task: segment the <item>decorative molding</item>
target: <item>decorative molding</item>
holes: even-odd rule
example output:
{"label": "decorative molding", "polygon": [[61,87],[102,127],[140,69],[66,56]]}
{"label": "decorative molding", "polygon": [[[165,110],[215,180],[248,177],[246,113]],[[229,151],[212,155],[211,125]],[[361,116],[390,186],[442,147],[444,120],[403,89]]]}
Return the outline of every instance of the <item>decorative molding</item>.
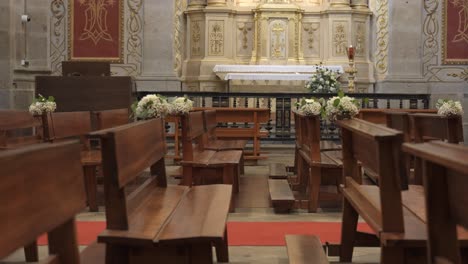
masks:
{"label": "decorative molding", "polygon": [[200,40],[201,42],[201,33],[200,22],[202,21],[193,21],[191,24],[191,37],[190,35],[191,43],[191,56],[201,56],[201,45]]}
{"label": "decorative molding", "polygon": [[366,36],[365,23],[363,22],[356,22],[355,27],[356,25],[355,36],[356,56],[360,56],[360,57],[364,56],[366,47],[365,48],[366,42]]}
{"label": "decorative molding", "polygon": [[242,44],[242,48],[244,49],[248,49],[248,39],[249,41],[248,35],[251,30],[252,32],[253,27],[253,23],[245,22],[239,22],[237,25],[238,29],[241,31],[242,35],[242,40],[241,38]]}
{"label": "decorative molding", "polygon": [[282,59],[286,58],[287,38],[287,23],[282,20],[272,20],[269,25],[270,37],[270,58],[275,59]]}
{"label": "decorative molding", "polygon": [[307,37],[303,38],[306,40],[307,46],[309,50],[314,50],[314,43],[317,38],[316,37],[316,33],[320,28],[320,23],[318,22],[313,22],[309,23],[303,23],[303,29],[304,31],[307,35]]}
{"label": "decorative molding", "polygon": [[375,63],[376,69],[379,74],[386,74],[388,71],[388,56],[389,34],[389,15],[388,11],[389,9],[388,4],[388,0],[376,0],[377,8],[376,6],[377,20],[376,18],[377,28],[376,48],[375,59],[376,57]]}
{"label": "decorative molding", "polygon": [[129,16],[127,19],[126,27],[128,36],[126,46],[126,61],[127,67],[123,66],[126,70],[128,75],[133,76],[137,76],[141,74],[142,70],[142,59],[143,39],[142,41],[143,24],[141,14],[143,4],[143,0],[127,0],[127,4],[129,11]]}
{"label": "decorative molding", "polygon": [[224,56],[224,21],[220,20],[211,20],[213,21],[209,21],[209,55],[212,56]]}
{"label": "decorative molding", "polygon": [[61,67],[61,61],[66,60],[67,54],[66,27],[66,13],[67,15],[66,7],[66,3],[62,0],[53,0],[50,5],[51,16],[50,21],[51,26],[50,35],[50,56],[52,75],[61,75],[62,70]]}
{"label": "decorative molding", "polygon": [[174,52],[174,71],[176,72],[177,76],[181,76],[182,74],[183,49],[184,37],[185,32],[184,31],[184,8],[186,3],[182,0],[175,0],[174,26],[174,44],[173,48]]}
{"label": "decorative molding", "polygon": [[346,23],[342,22],[336,22],[336,20],[333,24],[333,46],[334,56],[345,56],[346,54],[346,50],[348,41],[347,36]]}

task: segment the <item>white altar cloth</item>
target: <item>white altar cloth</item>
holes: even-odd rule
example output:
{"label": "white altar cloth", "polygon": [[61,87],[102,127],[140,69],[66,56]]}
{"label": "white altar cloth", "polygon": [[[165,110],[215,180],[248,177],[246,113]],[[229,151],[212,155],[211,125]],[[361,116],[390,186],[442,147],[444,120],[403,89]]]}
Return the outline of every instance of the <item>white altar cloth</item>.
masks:
{"label": "white altar cloth", "polygon": [[276,81],[280,80],[289,81],[308,81],[316,71],[319,66],[337,72],[338,76],[344,72],[343,67],[339,65],[324,66],[308,65],[216,65],[213,70],[213,71],[220,79],[228,81],[233,80],[262,80],[269,81],[267,80]]}
{"label": "white altar cloth", "polygon": [[307,81],[311,79],[312,75],[313,74],[302,74],[296,73],[298,74],[279,73],[281,74],[275,73],[229,73],[225,75],[224,80],[228,81],[231,80],[244,80],[251,81],[253,80],[258,81],[256,80],[275,81],[281,80],[288,81]]}
{"label": "white altar cloth", "polygon": [[341,74],[344,72],[343,67],[339,65],[322,66],[310,65],[216,65],[213,70],[214,73],[294,73],[312,73],[316,72],[317,68],[320,67],[326,68],[337,72]]}

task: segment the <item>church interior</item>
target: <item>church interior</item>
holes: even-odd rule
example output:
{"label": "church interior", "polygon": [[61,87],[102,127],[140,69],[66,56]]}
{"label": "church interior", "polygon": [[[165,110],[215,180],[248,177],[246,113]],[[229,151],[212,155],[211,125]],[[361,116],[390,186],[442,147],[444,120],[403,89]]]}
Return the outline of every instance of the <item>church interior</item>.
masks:
{"label": "church interior", "polygon": [[468,118],[463,114],[468,105],[468,0],[9,0],[0,0],[0,199],[0,263],[81,264],[209,264],[214,263],[303,264],[354,263],[456,264],[468,263],[468,200],[465,194],[468,187]]}

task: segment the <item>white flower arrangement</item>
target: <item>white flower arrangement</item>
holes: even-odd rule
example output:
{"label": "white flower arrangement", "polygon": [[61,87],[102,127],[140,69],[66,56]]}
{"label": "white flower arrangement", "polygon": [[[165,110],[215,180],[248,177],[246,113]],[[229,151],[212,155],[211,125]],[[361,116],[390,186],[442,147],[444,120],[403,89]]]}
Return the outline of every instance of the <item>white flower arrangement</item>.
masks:
{"label": "white flower arrangement", "polygon": [[305,88],[309,90],[313,93],[337,93],[340,89],[340,84],[338,80],[338,73],[323,67],[322,64],[317,66],[317,70],[315,74],[313,74],[310,81],[306,83]]}
{"label": "white flower arrangement", "polygon": [[135,115],[139,119],[143,119],[143,120],[160,117],[164,117],[169,111],[170,107],[166,100],[163,96],[154,94],[150,94],[145,96],[138,102],[133,106]]}
{"label": "white flower arrangement", "polygon": [[299,113],[307,116],[311,116],[320,115],[322,112],[323,107],[320,101],[313,98],[309,99],[303,98],[298,102],[296,104],[297,108],[298,106],[298,111]]}
{"label": "white flower arrangement", "polygon": [[41,115],[45,113],[50,113],[55,112],[57,105],[56,105],[54,97],[50,96],[47,98],[39,94],[37,98],[35,98],[29,107],[29,112],[33,115],[38,116],[36,115]]}
{"label": "white flower arrangement", "polygon": [[182,97],[176,97],[171,101],[170,106],[170,114],[177,115],[181,115],[189,113],[193,108],[193,101],[191,100],[186,96]]}
{"label": "white flower arrangement", "polygon": [[464,113],[461,103],[458,101],[449,100],[445,99],[439,99],[436,105],[437,110],[438,108],[438,113],[439,115],[448,116],[462,116]]}
{"label": "white flower arrangement", "polygon": [[325,113],[329,120],[334,121],[342,117],[348,117],[350,118],[355,116],[360,112],[358,107],[359,103],[353,98],[344,95],[341,91],[338,96],[333,97],[328,100],[325,107]]}

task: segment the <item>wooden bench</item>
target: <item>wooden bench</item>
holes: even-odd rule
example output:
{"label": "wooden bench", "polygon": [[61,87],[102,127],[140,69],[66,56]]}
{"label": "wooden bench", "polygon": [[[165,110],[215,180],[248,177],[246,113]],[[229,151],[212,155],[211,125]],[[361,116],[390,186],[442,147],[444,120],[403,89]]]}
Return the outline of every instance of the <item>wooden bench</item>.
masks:
{"label": "wooden bench", "polygon": [[[55,264],[104,263],[104,249],[96,244],[89,245],[80,256],[76,234],[75,220],[74,216],[86,207],[86,199],[80,157],[81,146],[76,142],[65,142],[56,144],[39,144],[0,153],[0,195],[2,201],[8,201],[8,206],[0,207],[0,215],[6,216],[0,225],[0,230],[2,234],[0,241],[0,259],[6,257],[18,248],[31,242],[44,233],[48,233],[49,257],[37,263],[46,264]],[[86,258],[89,255],[94,255],[93,259]]]}
{"label": "wooden bench", "polygon": [[313,212],[317,211],[319,205],[320,185],[332,185],[336,186],[337,190],[335,194],[336,198],[339,198],[338,187],[341,182],[342,164],[341,155],[341,151],[331,149],[322,151],[322,147],[328,146],[329,144],[320,140],[320,116],[306,116],[296,113],[301,135],[299,139],[297,167],[297,181],[292,183],[293,189],[302,192],[308,192],[309,196],[308,211]]}
{"label": "wooden bench", "polygon": [[58,112],[50,114],[47,120],[47,125],[43,128],[49,130],[44,132],[44,135],[49,134],[50,138],[46,139],[54,142],[58,142],[70,139],[71,138],[79,138],[82,144],[81,160],[83,167],[86,189],[90,211],[94,212],[98,212],[97,195],[97,178],[96,173],[97,167],[102,164],[101,154],[100,150],[95,149],[91,149],[89,140],[86,135],[92,132],[91,117],[91,113],[88,111],[81,111],[79,112]]}
{"label": "wooden bench", "polygon": [[360,109],[359,114],[358,113],[357,118],[368,121],[373,123],[385,125],[387,124],[387,113],[396,112],[404,112],[410,114],[419,113],[436,114],[438,110],[434,109],[407,109],[389,108],[375,109],[371,109],[365,108],[367,109]]}
{"label": "wooden bench", "polygon": [[[360,244],[359,239],[366,238],[370,244],[375,243],[381,247],[381,263],[424,263],[425,255],[425,246],[427,238],[426,229],[426,220],[423,216],[424,200],[420,194],[421,188],[410,186],[405,186],[404,174],[401,173],[401,167],[400,150],[403,139],[403,133],[395,130],[358,119],[337,121],[342,130],[343,150],[343,174],[345,178],[345,184],[342,188],[342,192],[345,198],[343,213],[343,221],[340,254],[340,261],[349,263],[352,259],[353,246]],[[361,165],[376,172],[379,178],[379,186],[361,185],[361,174],[360,169]],[[359,215],[363,218],[376,235],[367,234],[356,231]],[[465,231],[459,234],[466,246],[468,235]],[[370,242],[375,235],[378,241]]]}
{"label": "wooden bench", "polygon": [[268,181],[270,198],[272,205],[274,209],[275,213],[288,213],[293,207],[295,202],[295,198],[287,180],[269,179]]}
{"label": "wooden bench", "polygon": [[216,134],[217,138],[222,139],[252,140],[253,148],[253,152],[245,151],[245,160],[254,160],[265,159],[268,157],[262,154],[260,146],[260,139],[268,136],[268,131],[261,131],[261,124],[267,123],[270,118],[270,110],[265,108],[230,108],[221,107],[217,108],[195,108],[195,111],[208,110],[216,110],[216,123],[236,123],[239,127],[218,127],[216,130]]}
{"label": "wooden bench", "polygon": [[423,176],[425,184],[426,208],[426,215],[421,216],[427,218],[428,232],[428,247],[429,255],[428,263],[452,263],[456,264],[467,263],[467,259],[462,260],[457,233],[457,223],[468,229],[468,217],[466,191],[468,187],[468,147],[439,142],[429,142],[431,143],[415,144],[405,143],[402,148],[407,152],[424,161],[424,172]]}
{"label": "wooden bench", "polygon": [[[226,140],[218,139],[216,133],[218,122],[217,124],[216,117],[216,110],[204,110],[203,112],[204,116],[205,134],[203,137],[204,143],[204,148],[208,150],[222,151],[226,151],[235,150],[242,151],[243,154],[247,143],[247,140],[241,139],[237,139]],[[242,155],[240,166],[240,170],[241,174],[244,174],[244,155]]]}
{"label": "wooden bench", "polygon": [[[232,193],[232,187],[228,185],[215,185],[190,187],[186,186],[167,185],[164,156],[165,152],[164,126],[162,118],[153,120],[132,123],[127,125],[92,133],[91,136],[100,138],[102,146],[104,177],[107,229],[99,235],[98,241],[106,244],[106,263],[213,263],[212,254],[212,246],[216,246],[218,262],[228,262],[228,254],[226,224]],[[126,186],[149,167],[152,175],[137,189],[126,195]]]}
{"label": "wooden bench", "polygon": [[[189,186],[195,185],[216,184],[222,183],[232,185],[235,193],[239,193],[239,183],[240,165],[242,157],[242,151],[236,150],[231,150],[219,152],[212,150],[205,150],[203,138],[205,131],[203,119],[203,111],[197,111],[181,116],[182,130],[182,135],[183,157],[181,164],[183,168],[183,173],[182,184]],[[194,148],[193,142],[196,144]]]}
{"label": "wooden bench", "polygon": [[42,132],[42,126],[41,119],[33,117],[28,111],[12,110],[0,110],[0,150],[4,149],[8,149],[15,148],[28,145],[33,144],[41,143],[43,141]]}
{"label": "wooden bench", "polygon": [[286,235],[285,239],[286,241],[287,252],[290,264],[327,264],[329,263],[320,240],[317,236],[309,235]]}
{"label": "wooden bench", "polygon": [[99,111],[95,111],[91,112],[92,116],[92,120],[94,120],[95,124],[95,126],[94,130],[101,130],[118,126],[128,124],[130,120],[129,115],[129,111],[126,107],[121,109],[115,109]]}
{"label": "wooden bench", "polygon": [[[445,140],[449,143],[458,144],[463,141],[463,127],[461,117],[446,117],[435,114],[411,114],[410,119],[412,132],[415,143],[421,143],[427,140]],[[415,158],[414,163],[415,170],[414,171],[414,182],[418,185],[422,185],[422,162],[417,158]]]}

